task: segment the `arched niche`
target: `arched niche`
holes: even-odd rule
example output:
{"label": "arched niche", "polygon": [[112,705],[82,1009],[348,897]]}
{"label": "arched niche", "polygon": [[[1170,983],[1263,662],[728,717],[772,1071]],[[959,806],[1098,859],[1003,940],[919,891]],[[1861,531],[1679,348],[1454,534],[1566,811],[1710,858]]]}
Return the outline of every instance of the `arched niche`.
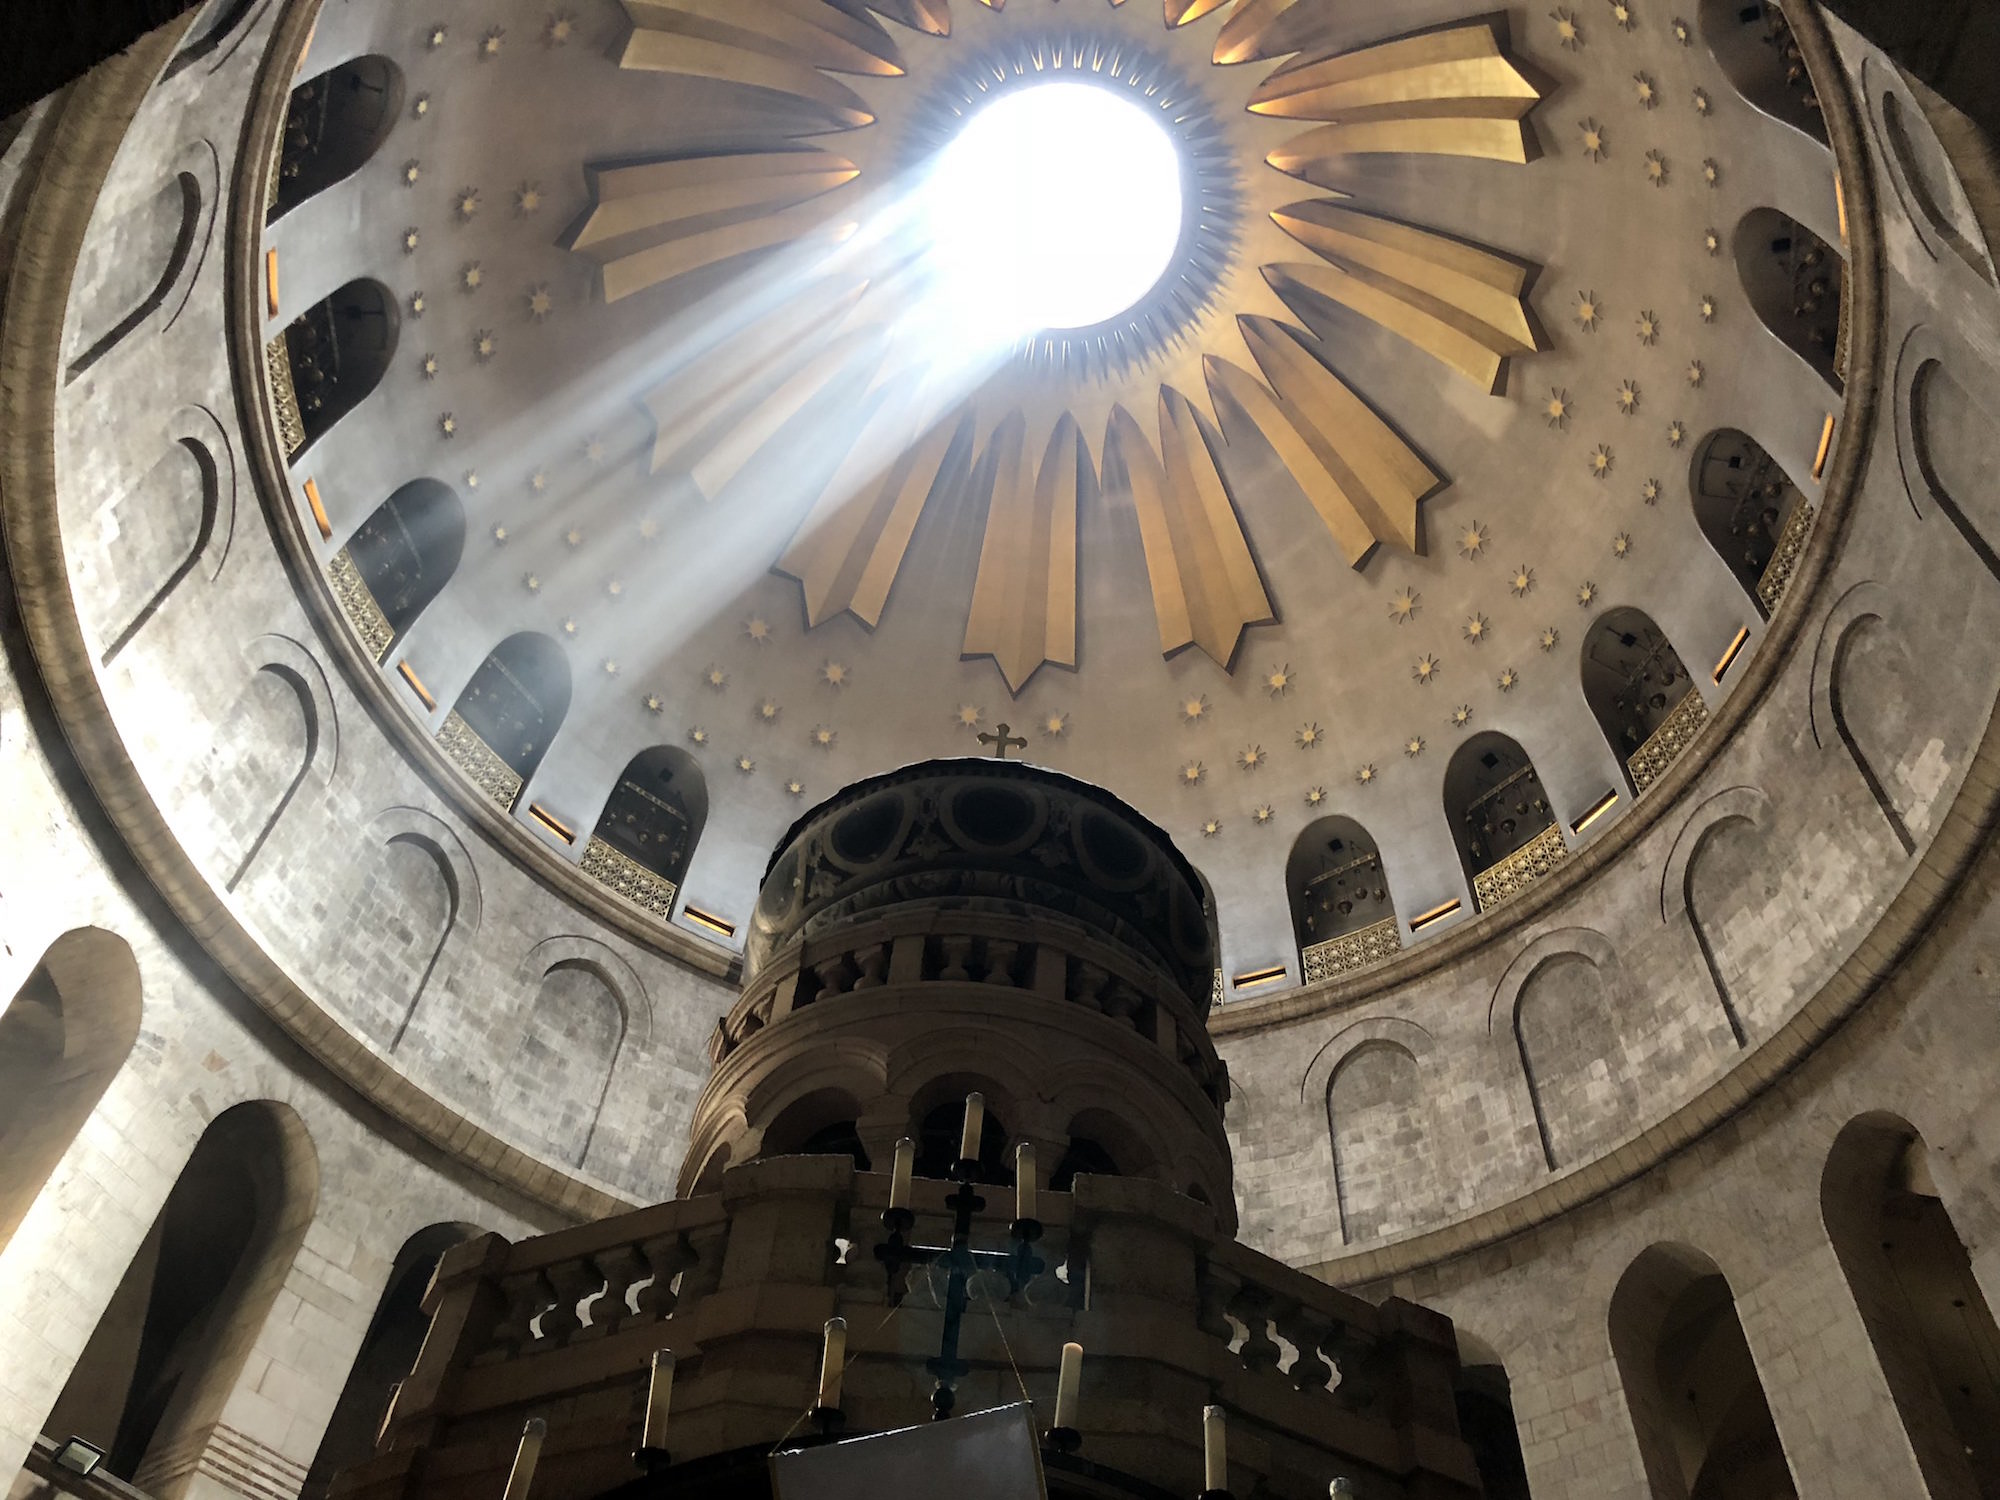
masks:
{"label": "arched niche", "polygon": [[394,296],[380,282],[362,279],[350,282],[299,316],[282,334],[283,360],[272,359],[280,428],[289,458],[297,458],[377,388],[391,364],[399,337],[400,313]]}
{"label": "arched niche", "polygon": [[595,829],[595,837],[628,860],[646,869],[676,892],[683,880],[706,821],[708,802],[705,780],[695,759],[677,747],[654,746],[634,757],[622,771]]}
{"label": "arched niche", "polygon": [[542,977],[507,1077],[507,1118],[518,1121],[523,1137],[554,1159],[580,1167],[587,1159],[629,1026],[625,999],[603,970],[588,960],[565,960],[552,965]]}
{"label": "arched niche", "polygon": [[1141,1138],[1113,1110],[1094,1108],[1080,1111],[1069,1121],[1063,1152],[1049,1171],[1049,1187],[1058,1191],[1070,1191],[1078,1174],[1106,1176],[1151,1176],[1156,1166],[1153,1155]]}
{"label": "arched niche", "polygon": [[1931,1494],[2000,1496],[2000,1330],[1972,1270],[1968,1252],[1938,1192],[1925,1144],[1914,1128],[1896,1117],[1877,1114],[1854,1120],[1837,1137],[1821,1177],[1821,1204],[1825,1225]]}
{"label": "arched niche", "polygon": [[1769,330],[1816,372],[1836,392],[1844,391],[1846,351],[1845,263],[1840,253],[1807,227],[1772,208],[1753,209],[1738,223],[1733,242],[1738,273],[1752,307]]}
{"label": "arched niche", "polygon": [[124,213],[110,231],[103,265],[93,268],[86,300],[78,310],[79,348],[66,372],[71,381],[82,375],[142,326],[151,315],[166,304],[194,257],[204,218],[203,180],[192,170],[180,170],[160,184],[150,196]]}
{"label": "arched niche", "polygon": [[336,1474],[372,1457],[396,1390],[413,1368],[431,1322],[422,1302],[435,1268],[445,1252],[482,1232],[466,1224],[437,1224],[416,1232],[400,1249],[299,1494],[300,1500],[328,1500]]}
{"label": "arched niche", "polygon": [[504,768],[501,784],[486,788],[508,807],[540,764],[567,713],[572,689],[566,656],[555,642],[541,634],[522,632],[503,640],[478,667],[457,701],[452,715]]}
{"label": "arched niche", "polygon": [[[916,1146],[915,1175],[928,1178],[949,1179],[958,1161],[963,1132],[966,1094],[981,1091],[985,1099],[976,1181],[992,1186],[1011,1186],[1014,1179],[1010,1134],[1004,1120],[1007,1102],[993,1087],[974,1080],[954,1078],[935,1082],[921,1094],[916,1105],[914,1139]],[[922,1103],[926,1096],[936,1102]]]}
{"label": "arched niche", "polygon": [[1952,523],[1990,572],[2000,578],[2000,553],[1994,544],[2000,537],[2000,474],[1995,474],[1990,458],[2000,444],[2000,426],[1944,361],[1929,358],[1919,367],[1910,387],[1910,436],[1922,488]]}
{"label": "arched niche", "polygon": [[110,666],[200,563],[215,541],[222,508],[222,472],[209,444],[190,436],[174,442],[137,485],[113,504],[107,521],[116,535],[105,548],[106,569],[115,601],[104,610],[104,617],[122,624],[101,653],[100,664]]}
{"label": "arched niche", "polygon": [[272,221],[359,170],[383,144],[401,113],[404,90],[403,72],[394,61],[382,55],[366,55],[349,60],[296,86],[289,99],[280,146],[277,184],[267,217]]}
{"label": "arched niche", "polygon": [[317,668],[292,661],[275,660],[259,663],[222,718],[232,732],[216,740],[206,772],[219,825],[229,838],[226,855],[231,871],[224,888],[233,892],[241,885],[314,768],[323,732],[319,702],[306,673]]}
{"label": "arched niche", "polygon": [[[1643,611],[1629,607],[1610,610],[1598,618],[1584,639],[1579,668],[1586,702],[1634,791],[1643,790],[1661,775],[1705,717],[1692,677],[1663,630]],[[1693,703],[1682,709],[1692,693]]]}
{"label": "arched niche", "polygon": [[1712,1260],[1690,1246],[1657,1244],[1641,1253],[1621,1278],[1610,1303],[1608,1330],[1654,1500],[1712,1500],[1755,1495],[1761,1500],[1797,1500],[1798,1495],[1741,1322],[1730,1284]]}
{"label": "arched niche", "polygon": [[308,1229],[317,1200],[319,1167],[304,1125],[287,1105],[260,1100],[231,1107],[209,1123],[100,1319],[43,1428],[57,1439],[78,1435],[106,1450],[105,1471],[162,1500],[176,1500],[190,1489],[198,1458],[242,1372]]}
{"label": "arched niche", "polygon": [[1697,451],[1691,474],[1692,503],[1699,529],[1763,617],[1769,617],[1784,583],[1772,563],[1786,547],[1788,530],[1798,531],[1810,522],[1812,512],[1801,491],[1779,463],[1753,439],[1739,430],[1725,429],[1708,436]]}
{"label": "arched niche", "polygon": [[1779,5],[1770,0],[1701,0],[1699,19],[1704,40],[1733,88],[1753,107],[1826,145],[1828,139],[1824,114],[1799,45]]}
{"label": "arched niche", "polygon": [[405,633],[449,581],[461,561],[466,531],[464,508],[455,490],[440,481],[424,478],[405,483],[380,504],[350,537],[344,552],[380,617],[380,625],[364,630],[379,659]]}
{"label": "arched niche", "polygon": [[210,57],[223,49],[255,9],[267,0],[210,0],[206,13],[197,19],[180,51],[165,70],[164,79],[171,79],[187,68]]}
{"label": "arched niche", "polygon": [[817,1089],[784,1107],[765,1130],[760,1156],[799,1155],[836,1155],[849,1157],[860,1171],[870,1170],[871,1157],[861,1139],[858,1124],[863,1109],[853,1094],[840,1088]]}
{"label": "arched niche", "polygon": [[129,946],[120,938],[92,927],[68,932],[53,943],[0,1016],[0,1247],[8,1242],[129,1055],[140,1028],[142,1005],[140,972]]}
{"label": "arched niche", "polygon": [[1436,1191],[1438,1164],[1418,1061],[1406,1047],[1385,1039],[1371,1039],[1354,1048],[1333,1068],[1327,1087],[1326,1110],[1333,1154],[1336,1196],[1344,1242],[1351,1245],[1415,1227],[1418,1211],[1436,1206],[1425,1195]]}
{"label": "arched niche", "polygon": [[1301,955],[1303,980],[1307,983],[1359,969],[1390,955],[1401,946],[1395,911],[1375,841],[1359,823],[1341,815],[1312,822],[1299,836],[1288,859],[1286,877],[1295,936]]}
{"label": "arched niche", "polygon": [[1912,218],[1990,284],[1996,280],[1992,258],[1976,213],[1958,180],[1947,150],[1915,101],[1890,88],[1879,96],[1882,137],[1893,167],[1892,181]]}
{"label": "arched niche", "polygon": [[1595,951],[1556,948],[1534,964],[1516,993],[1512,1026],[1547,1166],[1552,1172],[1588,1159],[1614,1143],[1641,1114],[1642,1102],[1637,1070],[1628,1054],[1627,1022],[1615,987],[1616,963],[1600,938]]}
{"label": "arched niche", "polygon": [[[1531,758],[1515,740],[1496,732],[1485,732],[1469,738],[1455,752],[1447,768],[1443,786],[1444,808],[1454,841],[1482,911],[1512,892],[1497,890],[1494,883],[1480,878],[1535,842],[1546,839],[1558,822]],[[1560,842],[1560,829],[1553,836]]]}

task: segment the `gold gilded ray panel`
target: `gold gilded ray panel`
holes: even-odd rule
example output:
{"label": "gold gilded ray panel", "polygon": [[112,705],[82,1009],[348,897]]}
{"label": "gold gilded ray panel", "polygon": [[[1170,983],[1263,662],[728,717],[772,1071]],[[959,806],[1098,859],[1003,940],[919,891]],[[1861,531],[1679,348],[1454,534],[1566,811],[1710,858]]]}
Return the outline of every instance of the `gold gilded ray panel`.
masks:
{"label": "gold gilded ray panel", "polygon": [[1077,550],[1080,467],[1085,460],[1078,425],[1069,414],[1059,420],[1038,468],[1033,465],[1026,418],[1016,411],[997,426],[988,449],[993,476],[985,530],[962,652],[964,656],[991,655],[1011,691],[1017,694],[1044,662],[1074,668],[1077,663]]}

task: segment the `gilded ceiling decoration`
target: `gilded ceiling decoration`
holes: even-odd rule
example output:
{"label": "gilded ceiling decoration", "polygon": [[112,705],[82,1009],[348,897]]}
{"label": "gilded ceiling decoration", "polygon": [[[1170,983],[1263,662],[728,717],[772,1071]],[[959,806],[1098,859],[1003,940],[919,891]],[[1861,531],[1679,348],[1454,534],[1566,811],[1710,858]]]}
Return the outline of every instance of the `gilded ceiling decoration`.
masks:
{"label": "gilded ceiling decoration", "polygon": [[[985,517],[960,652],[992,659],[1015,694],[1044,664],[1079,665],[1080,506],[1096,485],[1132,506],[1163,655],[1194,647],[1231,669],[1246,629],[1278,617],[1254,552],[1255,512],[1239,510],[1225,477],[1218,410],[1225,402],[1259,431],[1307,496],[1343,564],[1359,567],[1377,547],[1420,552],[1419,505],[1448,481],[1338,372],[1336,356],[1302,325],[1302,307],[1330,303],[1377,324],[1482,394],[1501,390],[1509,363],[1543,347],[1525,301],[1533,271],[1501,248],[1475,245],[1383,211],[1335,185],[1348,162],[1372,156],[1458,156],[1519,168],[1538,154],[1527,122],[1543,92],[1510,56],[1500,21],[1484,18],[1324,54],[1323,10],[1276,0],[1099,1],[1056,7],[1041,0],[623,0],[632,27],[617,61],[627,71],[741,87],[772,103],[766,137],[585,166],[592,200],[566,244],[599,266],[601,296],[612,305],[685,278],[784,266],[782,289],[744,296],[745,314],[708,331],[641,398],[655,425],[650,466],[717,500],[788,421],[836,394],[851,401],[850,450],[774,563],[800,585],[809,627],[848,612],[872,629],[884,617],[924,510],[946,491]],[[909,283],[877,225],[894,211],[893,185],[987,99],[1027,84],[1083,77],[1157,109],[1186,160],[1195,207],[1170,271],[1139,304],[1104,325],[1029,339],[947,397],[947,354],[912,348],[898,324]]]}

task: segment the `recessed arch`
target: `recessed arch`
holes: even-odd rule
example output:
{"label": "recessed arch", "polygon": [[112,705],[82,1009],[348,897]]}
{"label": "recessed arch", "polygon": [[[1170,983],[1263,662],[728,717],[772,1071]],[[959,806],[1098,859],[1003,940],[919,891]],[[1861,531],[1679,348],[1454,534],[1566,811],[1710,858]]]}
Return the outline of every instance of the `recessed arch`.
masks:
{"label": "recessed arch", "polygon": [[455,574],[462,558],[466,529],[464,506],[453,487],[435,479],[421,478],[402,484],[364,520],[349,538],[343,551],[380,621],[369,620],[363,629],[379,658],[399,641]]}
{"label": "recessed arch", "polygon": [[1996,281],[1995,268],[1976,214],[1958,178],[1947,151],[1919,104],[1903,92],[1899,81],[1885,84],[1885,70],[1873,66],[1874,58],[1863,59],[1862,88],[1874,94],[1880,137],[1891,166],[1890,180],[1921,237],[1951,251],[1989,285]]}
{"label": "recessed arch", "polygon": [[1447,766],[1442,793],[1445,815],[1468,882],[1472,885],[1479,908],[1484,910],[1513,894],[1479,878],[1540,839],[1546,845],[1552,829],[1559,845],[1561,836],[1556,816],[1531,758],[1519,743],[1506,735],[1490,731],[1474,735],[1458,747]]}
{"label": "recessed arch", "polygon": [[361,169],[383,144],[400,116],[405,82],[401,68],[387,56],[371,54],[352,58],[296,86],[289,99],[280,143],[277,185],[266,219],[273,221]]}
{"label": "recessed arch", "polygon": [[81,348],[68,365],[66,380],[75,381],[164,312],[163,325],[171,325],[184,305],[211,239],[220,183],[220,157],[211,143],[202,141],[182,152],[176,169],[146,199],[128,209],[106,234],[107,257],[79,317]]}
{"label": "recessed arch", "polygon": [[588,1159],[630,1027],[626,998],[604,966],[584,958],[566,958],[552,964],[539,980],[504,1086],[507,1119],[518,1121],[524,1137],[553,1158],[581,1167]]}
{"label": "recessed arch", "polygon": [[0,1016],[0,1248],[8,1242],[128,1057],[141,1027],[142,979],[130,947],[117,936],[96,928],[78,928],[56,939]]}
{"label": "recessed arch", "polygon": [[[1908,819],[1891,792],[1883,771],[1895,744],[1908,744],[1921,717],[1907,697],[1907,685],[1915,675],[1915,666],[1900,634],[1889,622],[1889,596],[1880,584],[1870,580],[1857,584],[1834,603],[1822,627],[1813,660],[1811,723],[1816,743],[1826,745],[1829,728],[1847,753],[1905,856],[1915,853],[1916,842]],[[1864,735],[1878,747],[1873,754],[1864,741]],[[1886,732],[1891,742],[1887,748],[1880,744]]]}
{"label": "recessed arch", "polygon": [[1779,5],[1762,0],[1701,0],[1698,15],[1702,36],[1714,58],[1736,92],[1761,113],[1790,126],[1823,145],[1829,144],[1824,115],[1800,48]]}
{"label": "recessed arch", "polygon": [[394,295],[378,281],[357,278],[304,312],[282,333],[270,363],[286,457],[294,459],[307,450],[378,387],[391,365],[400,334],[400,311]]}
{"label": "recessed arch", "polygon": [[254,1100],[225,1110],[204,1131],[106,1308],[43,1428],[58,1438],[76,1434],[106,1450],[105,1471],[166,1500],[183,1493],[299,1251],[316,1207],[319,1175],[316,1155],[303,1123],[289,1105]]}
{"label": "recessed arch", "polygon": [[[110,666],[214,547],[223,510],[223,473],[213,448],[199,436],[182,435],[136,485],[112,507],[111,523],[122,533],[109,555],[122,614],[130,597],[159,574],[153,571],[158,550],[175,558],[170,572],[150,589],[102,651],[99,665]],[[146,533],[164,534],[162,547],[138,549],[124,533],[138,528],[142,516]],[[233,472],[229,508],[233,524]]]}
{"label": "recessed arch", "polygon": [[2000,1392],[1992,1373],[2000,1368],[2000,1331],[1972,1269],[1970,1258],[1932,1176],[1929,1151],[1915,1128],[1896,1116],[1877,1113],[1855,1118],[1838,1135],[1822,1171],[1820,1194],[1823,1221],[1922,1472],[1933,1494],[2000,1496]]}
{"label": "recessed arch", "polygon": [[[1907,382],[1907,410],[1898,412],[1899,438],[1905,424],[1916,473],[1907,476],[1945,515],[1990,573],[2000,579],[2000,555],[1990,537],[2000,536],[2000,487],[1991,469],[1990,457],[2000,443],[2000,424],[1957,377],[1953,365],[1934,355],[1924,359]],[[1924,353],[1935,343],[1926,339]]]}
{"label": "recessed arch", "polygon": [[1768,617],[1781,588],[1772,566],[1795,523],[1810,523],[1811,509],[1799,488],[1779,463],[1747,433],[1727,428],[1710,434],[1697,449],[1691,472],[1691,495],[1695,518],[1704,537],[1763,617]]}
{"label": "recessed arch", "polygon": [[1640,1253],[1622,1276],[1609,1305],[1611,1344],[1654,1500],[1693,1500],[1697,1497],[1754,1494],[1774,1500],[1795,1500],[1798,1494],[1738,1312],[1731,1284],[1712,1260],[1691,1246],[1659,1243]]}
{"label": "recessed arch", "polygon": [[1334,1065],[1326,1087],[1324,1106],[1332,1149],[1335,1193],[1343,1242],[1352,1245],[1415,1228],[1421,1208],[1435,1207],[1420,1200],[1419,1187],[1436,1180],[1438,1164],[1431,1116],[1416,1056],[1398,1041],[1375,1035],[1359,1041]]}
{"label": "recessed arch", "polygon": [[240,41],[244,24],[255,10],[259,10],[269,0],[210,0],[208,14],[197,21],[182,49],[165,70],[163,79],[171,79],[187,68],[220,52],[215,65],[226,59]]}
{"label": "recessed arch", "polygon": [[1579,656],[1581,682],[1586,701],[1633,792],[1642,791],[1663,773],[1705,717],[1682,708],[1691,693],[1698,711],[1702,702],[1691,675],[1664,631],[1642,609],[1621,606],[1599,616],[1586,635]]}
{"label": "recessed arch", "polygon": [[784,1106],[765,1129],[759,1156],[796,1155],[844,1155],[854,1162],[857,1170],[870,1170],[870,1155],[860,1137],[857,1123],[863,1112],[862,1102],[849,1089],[828,1086],[806,1094]]}
{"label": "recessed arch", "polygon": [[1732,239],[1737,272],[1752,308],[1770,332],[1817,373],[1837,393],[1845,389],[1846,333],[1846,264],[1840,253],[1805,225],[1772,208],[1756,208],[1740,219]]}
{"label": "recessed arch", "polygon": [[674,891],[681,886],[707,819],[708,793],[701,768],[690,754],[674,746],[654,746],[637,754],[624,768],[596,825],[595,837],[627,860],[649,872]]}
{"label": "recessed arch", "polygon": [[[461,748],[453,737],[462,727],[498,764],[491,784],[480,774],[482,788],[509,808],[543,760],[568,711],[572,683],[566,656],[553,640],[537,633],[522,632],[506,638],[486,657],[461,694],[444,730],[448,751]],[[462,756],[460,766],[471,770]]]}
{"label": "recessed arch", "polygon": [[1401,945],[1396,913],[1376,842],[1363,826],[1353,818],[1337,815],[1316,820],[1300,833],[1287,860],[1286,881],[1295,938],[1301,954],[1302,977],[1306,983],[1362,968],[1392,955]]}

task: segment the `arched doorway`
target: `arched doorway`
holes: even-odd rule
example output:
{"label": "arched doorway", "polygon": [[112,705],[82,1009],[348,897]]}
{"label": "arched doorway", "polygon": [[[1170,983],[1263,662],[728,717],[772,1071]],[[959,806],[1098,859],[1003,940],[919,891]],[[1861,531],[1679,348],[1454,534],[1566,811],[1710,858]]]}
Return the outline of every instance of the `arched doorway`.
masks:
{"label": "arched doorway", "polygon": [[1340,815],[1316,820],[1301,833],[1289,857],[1286,876],[1295,936],[1300,950],[1303,981],[1308,983],[1360,969],[1394,955],[1402,946],[1395,913],[1375,841],[1358,822]]}
{"label": "arched doorway", "polygon": [[1523,748],[1508,736],[1488,731],[1468,739],[1454,754],[1446,771],[1443,790],[1444,809],[1479,911],[1488,910],[1512,897],[1567,856],[1558,822],[1532,761]]}
{"label": "arched doorway", "polygon": [[0,1247],[8,1242],[127,1058],[139,1032],[142,1006],[139,969],[127,943],[99,929],[76,929],[54,942],[0,1017]]}
{"label": "arched doorway", "polygon": [[1693,468],[1692,499],[1701,532],[1764,617],[1772,612],[1795,565],[1813,517],[1813,510],[1783,468],[1756,441],[1742,432],[1727,428],[1710,436],[1698,451]]}
{"label": "arched doorway", "polygon": [[387,372],[397,346],[400,316],[395,300],[386,287],[372,280],[354,280],[305,312],[283,332],[269,362],[275,390],[279,426],[288,458],[296,458],[371,394]]}
{"label": "arched doorway", "polygon": [[507,638],[484,660],[463,691],[440,734],[445,750],[494,800],[509,809],[541,763],[569,708],[571,689],[569,669],[562,649],[546,636],[525,632]]}
{"label": "arched doorway", "polygon": [[289,100],[281,142],[277,186],[266,218],[273,220],[354,173],[372,157],[386,139],[400,115],[404,90],[402,70],[386,56],[368,55],[349,60],[295,87]]}
{"label": "arched doorway", "polygon": [[338,1473],[371,1457],[395,1392],[413,1368],[431,1322],[422,1301],[438,1262],[446,1251],[482,1233],[475,1227],[462,1224],[439,1224],[420,1230],[404,1244],[394,1261],[382,1295],[300,1492],[300,1500],[325,1500]]}
{"label": "arched doorway", "polygon": [[1798,1493],[1727,1280],[1709,1257],[1685,1245],[1655,1245],[1640,1254],[1620,1280],[1610,1306],[1610,1339],[1655,1500],[1797,1500]]}
{"label": "arched doorway", "polygon": [[701,770],[690,755],[675,747],[655,746],[634,757],[621,774],[600,817],[583,862],[584,870],[663,919],[670,915],[707,817],[708,798]]}
{"label": "arched doorway", "polygon": [[107,1452],[104,1469],[163,1500],[178,1500],[194,1477],[189,1449],[200,1452],[234,1388],[310,1225],[317,1198],[318,1167],[304,1124],[286,1105],[263,1101],[240,1104],[218,1115],[204,1132],[98,1323],[43,1428],[56,1439],[79,1435]]}
{"label": "arched doorway", "polygon": [[2000,1332],[1930,1170],[1928,1148],[1912,1126],[1890,1115],[1867,1115],[1850,1123],[1837,1138],[1821,1177],[1821,1206],[1826,1227],[1925,1479],[1934,1493],[2000,1497]]}
{"label": "arched doorway", "polygon": [[1633,607],[1608,611],[1594,623],[1584,641],[1580,662],[1582,686],[1591,711],[1634,791],[1643,791],[1662,775],[1707,719],[1706,706],[1670,639],[1647,614]]}
{"label": "arched doorway", "polygon": [[[452,487],[432,479],[417,479],[397,488],[352,534],[342,554],[365,591],[362,614],[371,603],[377,618],[358,622],[379,660],[439,594],[459,566],[466,534],[463,505]],[[342,564],[336,559],[336,581]]]}

